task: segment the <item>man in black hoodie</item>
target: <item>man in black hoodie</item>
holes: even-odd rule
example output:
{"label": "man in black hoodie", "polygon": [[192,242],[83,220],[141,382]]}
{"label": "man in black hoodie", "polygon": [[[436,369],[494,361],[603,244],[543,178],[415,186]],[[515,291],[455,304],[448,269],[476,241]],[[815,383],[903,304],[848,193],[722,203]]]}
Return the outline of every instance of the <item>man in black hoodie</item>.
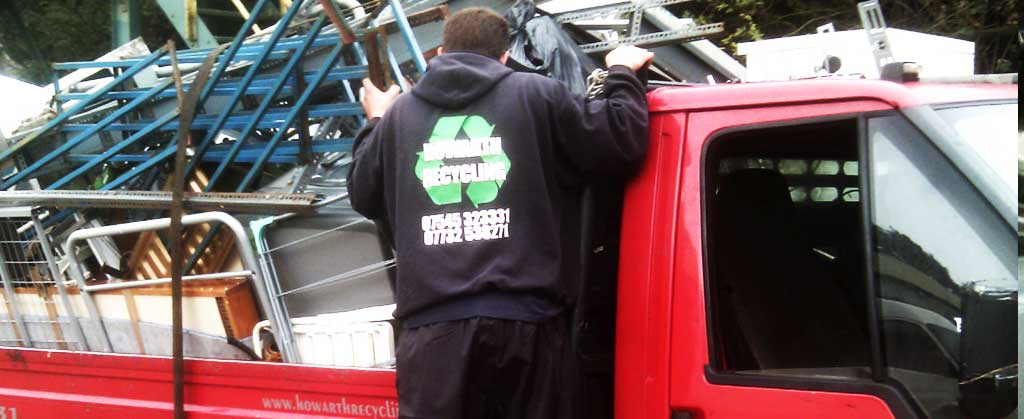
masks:
{"label": "man in black hoodie", "polygon": [[395,315],[403,325],[396,352],[400,417],[421,419],[532,418],[572,418],[574,359],[564,316],[573,294],[560,278],[561,258],[560,236],[565,190],[593,178],[624,177],[636,171],[645,159],[648,131],[645,89],[633,73],[654,58],[650,52],[634,47],[620,47],[606,56],[609,72],[604,85],[607,99],[587,101],[571,94],[563,83],[534,74],[517,73],[506,67],[509,25],[503,17],[487,9],[471,8],[455,14],[445,23],[443,47],[411,94],[399,95],[396,86],[383,93],[364,79],[364,105],[369,122],[356,138],[353,164],[347,183],[353,208],[367,217],[387,224],[398,256]]}

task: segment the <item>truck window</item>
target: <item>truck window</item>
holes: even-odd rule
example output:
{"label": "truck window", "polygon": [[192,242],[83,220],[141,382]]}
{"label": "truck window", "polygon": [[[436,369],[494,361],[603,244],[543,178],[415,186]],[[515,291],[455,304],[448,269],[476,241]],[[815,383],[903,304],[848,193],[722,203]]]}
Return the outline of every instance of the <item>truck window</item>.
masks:
{"label": "truck window", "polygon": [[844,377],[869,377],[869,343],[866,323],[863,248],[856,119],[806,123],[779,127],[757,128],[723,134],[712,140],[706,153],[705,194],[709,309],[712,325],[713,367],[720,372],[782,376]]}
{"label": "truck window", "polygon": [[[1002,370],[1017,363],[1013,320],[1016,313],[1016,233],[945,157],[902,117],[894,115],[870,119],[868,123],[874,270],[882,319],[882,336],[888,376],[903,385],[932,418],[995,417],[970,411],[971,406],[961,405],[962,400],[990,396],[998,390],[992,388],[977,392],[969,383],[981,383],[979,377],[998,376]],[[1013,151],[1002,154],[1012,159]]]}

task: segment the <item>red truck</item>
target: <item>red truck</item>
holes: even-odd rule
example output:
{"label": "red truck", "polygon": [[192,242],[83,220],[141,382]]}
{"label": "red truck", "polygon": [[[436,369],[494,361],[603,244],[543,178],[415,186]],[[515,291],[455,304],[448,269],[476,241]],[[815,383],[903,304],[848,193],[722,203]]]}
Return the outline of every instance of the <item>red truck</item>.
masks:
{"label": "red truck", "polygon": [[[579,251],[573,259],[582,292],[574,315],[573,340],[583,365],[581,417],[626,419],[755,418],[1014,418],[1017,401],[1017,292],[1018,220],[1014,210],[1017,84],[935,84],[845,79],[818,80],[654,89],[650,94],[650,153],[642,172],[624,186],[593,186],[581,191]],[[0,419],[76,417],[168,417],[173,408],[171,358],[0,347]],[[189,359],[186,365],[186,411],[193,418],[254,417],[396,418],[398,413],[393,370],[322,367],[273,363]]]}

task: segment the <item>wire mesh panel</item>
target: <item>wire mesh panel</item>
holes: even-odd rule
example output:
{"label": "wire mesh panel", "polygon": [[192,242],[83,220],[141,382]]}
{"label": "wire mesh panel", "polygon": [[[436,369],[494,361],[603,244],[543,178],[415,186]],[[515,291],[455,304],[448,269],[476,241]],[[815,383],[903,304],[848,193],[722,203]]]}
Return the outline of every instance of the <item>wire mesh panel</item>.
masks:
{"label": "wire mesh panel", "polygon": [[18,346],[39,348],[79,350],[87,349],[81,343],[77,320],[69,309],[69,302],[62,283],[55,282],[64,280],[58,271],[52,248],[37,217],[30,207],[0,208],[0,284],[3,288],[0,298],[0,346]]}

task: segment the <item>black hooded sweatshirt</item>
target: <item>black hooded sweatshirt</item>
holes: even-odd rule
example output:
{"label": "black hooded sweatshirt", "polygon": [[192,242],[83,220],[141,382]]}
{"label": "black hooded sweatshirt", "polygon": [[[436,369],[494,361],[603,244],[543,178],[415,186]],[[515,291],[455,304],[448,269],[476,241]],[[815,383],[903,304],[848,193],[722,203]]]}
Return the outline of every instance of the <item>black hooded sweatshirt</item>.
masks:
{"label": "black hooded sweatshirt", "polygon": [[473,53],[453,52],[435,57],[421,81],[407,94],[401,95],[382,118],[371,120],[355,139],[353,164],[347,182],[352,208],[367,217],[388,224],[397,254],[396,316],[407,327],[480,316],[525,321],[541,321],[563,312],[573,294],[560,278],[561,260],[560,236],[566,189],[597,178],[623,177],[636,171],[646,156],[648,129],[645,89],[628,67],[612,66],[604,84],[607,99],[585,101],[557,81],[539,75],[514,72],[494,59]]}

